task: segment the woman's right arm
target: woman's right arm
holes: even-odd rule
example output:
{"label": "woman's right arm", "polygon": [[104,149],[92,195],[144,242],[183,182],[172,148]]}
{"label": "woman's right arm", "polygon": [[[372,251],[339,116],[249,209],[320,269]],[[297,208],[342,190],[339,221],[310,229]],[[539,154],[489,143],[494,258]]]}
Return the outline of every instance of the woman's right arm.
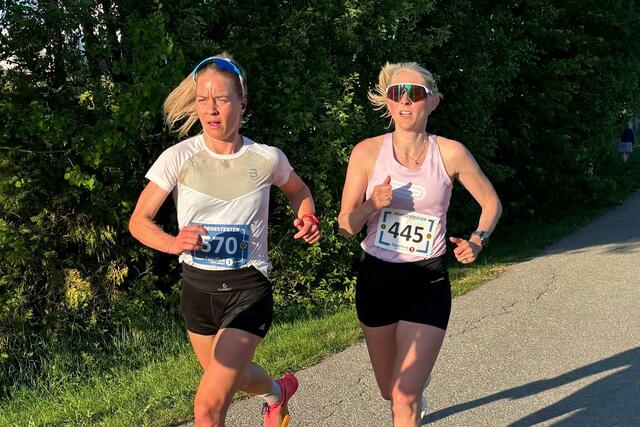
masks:
{"label": "woman's right arm", "polygon": [[140,195],[138,201],[129,221],[129,230],[133,236],[135,238],[145,245],[162,252],[178,255],[187,250],[198,250],[201,248],[202,240],[199,233],[206,234],[206,229],[200,225],[191,225],[183,227],[177,236],[173,236],[167,233],[152,221],[166,199],[169,193],[153,182],[149,182]]}
{"label": "woman's right arm", "polygon": [[381,185],[376,185],[370,198],[364,201],[368,180],[368,167],[371,162],[371,142],[363,141],[354,147],[349,162],[342,194],[341,209],[338,218],[339,234],[347,238],[351,237],[359,232],[363,228],[371,214],[380,209],[389,205],[391,201],[392,190],[389,176]]}

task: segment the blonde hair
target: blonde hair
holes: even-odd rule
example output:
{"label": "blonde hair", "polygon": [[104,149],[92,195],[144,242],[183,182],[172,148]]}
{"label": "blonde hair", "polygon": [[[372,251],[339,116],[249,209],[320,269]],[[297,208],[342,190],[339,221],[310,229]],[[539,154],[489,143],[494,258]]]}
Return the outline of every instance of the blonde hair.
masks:
{"label": "blonde hair", "polygon": [[[175,89],[168,95],[163,104],[163,113],[165,123],[169,130],[177,132],[180,138],[185,136],[198,121],[198,117],[195,105],[196,97],[196,85],[192,73],[189,73]],[[244,88],[241,84],[238,76],[226,70],[217,68],[213,62],[207,64],[198,69],[196,77],[204,70],[211,70],[231,77],[235,84],[237,93],[241,96],[247,96],[246,79],[246,75],[241,67],[234,61],[233,61],[240,71],[243,76],[244,82]],[[232,56],[226,52],[222,52],[221,54],[213,56],[226,58],[232,60]],[[175,128],[180,121],[184,122],[175,130]]]}
{"label": "blonde hair", "polygon": [[387,107],[387,89],[391,80],[398,72],[405,71],[412,71],[418,73],[425,81],[427,86],[432,90],[434,95],[443,98],[443,95],[439,92],[434,78],[431,72],[430,72],[415,62],[391,63],[387,62],[382,68],[379,75],[379,81],[373,90],[368,92],[368,96],[369,100],[373,106],[374,110],[384,110],[381,116],[386,118],[391,116],[390,112]]}

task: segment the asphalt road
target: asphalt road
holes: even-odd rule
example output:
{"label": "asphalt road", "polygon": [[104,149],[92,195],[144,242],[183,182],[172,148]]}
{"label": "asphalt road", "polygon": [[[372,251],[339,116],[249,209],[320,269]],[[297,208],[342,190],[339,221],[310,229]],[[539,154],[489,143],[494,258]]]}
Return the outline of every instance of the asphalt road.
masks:
{"label": "asphalt road", "polygon": [[[551,247],[535,258],[511,267],[498,278],[455,300],[449,329],[428,390],[429,414],[422,420],[426,424],[440,426],[525,426],[533,425],[586,426],[640,426],[640,192],[636,192],[624,203]],[[315,366],[298,372],[301,387],[290,403],[292,418],[290,426],[354,427],[391,426],[389,405],[379,397],[364,344],[359,343]],[[233,403],[227,419],[227,426],[261,426],[260,400],[255,397]]]}

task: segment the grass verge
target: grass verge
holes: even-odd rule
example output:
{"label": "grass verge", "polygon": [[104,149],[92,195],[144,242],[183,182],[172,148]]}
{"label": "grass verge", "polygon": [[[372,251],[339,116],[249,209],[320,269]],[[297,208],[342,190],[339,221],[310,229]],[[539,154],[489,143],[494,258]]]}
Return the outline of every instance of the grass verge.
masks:
{"label": "grass verge", "polygon": [[[70,381],[45,394],[40,391],[24,389],[15,392],[10,400],[4,402],[0,410],[0,425],[6,426],[13,425],[21,426],[62,425],[87,426],[105,425],[114,426],[149,425],[160,426],[173,425],[189,419],[192,412],[192,400],[201,372],[186,341],[183,349],[174,355],[151,363],[137,370],[124,370],[114,369],[107,374],[97,376],[83,383]],[[327,355],[340,351],[360,339],[360,334],[354,312],[349,308],[321,318],[299,320],[284,324],[275,324],[257,352],[256,361],[275,374],[315,364]]]}
{"label": "grass verge", "polygon": [[[172,354],[158,359],[139,369],[115,369],[83,381],[63,381],[43,394],[41,390],[26,389],[18,390],[0,408],[0,425],[64,425],[87,426],[101,425],[118,426],[143,425],[164,426],[178,424],[191,418],[193,397],[201,372],[185,338],[176,336],[176,340],[182,340],[181,344],[173,344]],[[353,307],[348,307],[321,318],[302,319],[287,323],[275,324],[256,354],[256,361],[275,375],[288,370],[296,370],[313,365],[328,355],[338,352],[360,339],[361,335]],[[525,260],[542,248],[575,230],[596,213],[582,211],[556,221],[542,224],[532,223],[509,228],[496,233],[491,248],[484,252],[475,265],[458,267],[452,261],[450,271],[454,295],[461,295],[496,277],[511,264]]]}
{"label": "grass verge", "polygon": [[[143,425],[156,426],[176,425],[191,419],[193,395],[198,383],[201,373],[183,333],[181,320],[175,316],[163,320],[167,323],[160,328],[169,331],[170,342],[161,341],[153,356],[144,354],[148,363],[136,368],[114,364],[112,368],[88,377],[63,376],[56,384],[14,390],[9,397],[0,402],[0,426],[30,426],[59,425],[90,426],[100,425],[117,426]],[[274,325],[271,331],[257,351],[256,360],[275,376],[287,370],[297,370],[310,366],[358,341],[361,337],[353,307],[346,307],[320,318],[307,318]],[[570,233],[602,211],[595,209],[580,209],[565,215],[561,218],[500,228],[494,235],[491,247],[482,253],[479,260],[471,266],[458,266],[451,262],[450,273],[452,280],[454,295],[458,296],[499,275],[511,264],[524,261],[544,247]],[[157,338],[141,336],[139,332],[133,337],[123,336],[122,341],[135,340],[138,346],[146,342],[145,352],[158,343]]]}

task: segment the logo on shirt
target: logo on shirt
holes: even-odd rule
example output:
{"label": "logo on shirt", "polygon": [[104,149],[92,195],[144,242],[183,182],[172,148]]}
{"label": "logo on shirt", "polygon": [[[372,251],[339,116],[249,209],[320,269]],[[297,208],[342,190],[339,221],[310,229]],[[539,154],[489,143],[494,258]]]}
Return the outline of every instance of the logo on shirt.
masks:
{"label": "logo on shirt", "polygon": [[225,283],[223,283],[218,289],[219,292],[224,292],[232,290],[232,288]]}
{"label": "logo on shirt", "polygon": [[255,180],[258,176],[258,172],[256,168],[250,168],[248,173],[249,177]]}

